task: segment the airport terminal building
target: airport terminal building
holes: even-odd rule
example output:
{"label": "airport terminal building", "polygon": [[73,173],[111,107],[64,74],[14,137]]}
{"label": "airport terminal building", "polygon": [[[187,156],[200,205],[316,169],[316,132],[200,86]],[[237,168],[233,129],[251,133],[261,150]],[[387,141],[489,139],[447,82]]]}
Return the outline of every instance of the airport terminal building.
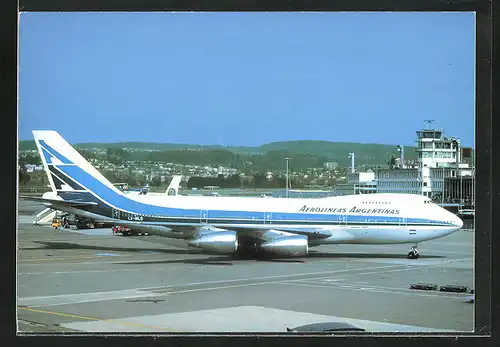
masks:
{"label": "airport terminal building", "polygon": [[[459,190],[450,188],[455,179],[469,177],[468,181],[473,182],[470,178],[474,175],[472,152],[472,148],[462,148],[459,139],[452,137],[443,137],[443,131],[434,129],[417,130],[417,144],[418,162],[417,167],[409,168],[402,166],[396,169],[385,169],[377,171],[377,192],[382,193],[399,193],[420,194],[431,198],[438,202],[446,202],[451,195],[446,190],[460,191]],[[458,200],[463,200],[466,195],[462,195]]]}
{"label": "airport terminal building", "polygon": [[377,187],[376,174],[373,172],[356,172],[348,174],[348,180],[347,184],[340,184],[335,187],[333,195],[337,196],[342,195],[371,194],[377,192]]}

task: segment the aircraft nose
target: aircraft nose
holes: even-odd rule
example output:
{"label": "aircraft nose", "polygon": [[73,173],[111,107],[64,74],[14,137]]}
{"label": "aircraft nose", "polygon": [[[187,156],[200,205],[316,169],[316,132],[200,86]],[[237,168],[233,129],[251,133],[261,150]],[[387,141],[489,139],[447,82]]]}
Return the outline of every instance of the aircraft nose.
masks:
{"label": "aircraft nose", "polygon": [[446,216],[446,220],[447,220],[452,223],[452,224],[457,230],[462,228],[464,223],[463,222],[461,218],[460,218],[454,213],[445,209],[443,209]]}

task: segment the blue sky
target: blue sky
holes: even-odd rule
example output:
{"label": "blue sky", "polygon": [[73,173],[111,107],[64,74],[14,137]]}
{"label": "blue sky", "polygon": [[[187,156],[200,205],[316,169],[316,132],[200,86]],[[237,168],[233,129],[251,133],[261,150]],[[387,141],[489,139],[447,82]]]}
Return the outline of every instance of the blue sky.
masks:
{"label": "blue sky", "polygon": [[32,139],[31,129],[55,129],[71,143],[133,141],[256,146],[269,142],[293,140],[317,140],[414,145],[415,131],[426,126],[424,119],[435,119],[434,127],[446,130],[444,135],[460,137],[464,146],[474,146],[474,58],[475,37],[473,13],[23,13],[20,18],[19,59],[19,136],[21,140]]}

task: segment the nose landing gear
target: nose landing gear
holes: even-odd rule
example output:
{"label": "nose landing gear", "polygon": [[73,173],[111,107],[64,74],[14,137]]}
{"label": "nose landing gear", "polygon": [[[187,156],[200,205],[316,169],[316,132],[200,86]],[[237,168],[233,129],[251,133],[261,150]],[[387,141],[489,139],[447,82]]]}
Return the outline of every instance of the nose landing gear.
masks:
{"label": "nose landing gear", "polygon": [[414,245],[411,249],[407,256],[409,260],[410,259],[418,259],[419,257],[419,253],[417,249],[417,245]]}

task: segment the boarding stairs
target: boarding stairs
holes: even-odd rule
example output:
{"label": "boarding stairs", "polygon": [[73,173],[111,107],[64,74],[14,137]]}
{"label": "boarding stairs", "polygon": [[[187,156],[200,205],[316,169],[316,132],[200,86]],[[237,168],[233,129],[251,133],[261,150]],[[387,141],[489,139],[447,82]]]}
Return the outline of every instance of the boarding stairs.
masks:
{"label": "boarding stairs", "polygon": [[52,209],[53,208],[46,208],[33,216],[34,220],[33,219],[33,224],[40,225],[44,225],[53,223],[52,222],[53,218],[55,218],[57,214],[57,211]]}

